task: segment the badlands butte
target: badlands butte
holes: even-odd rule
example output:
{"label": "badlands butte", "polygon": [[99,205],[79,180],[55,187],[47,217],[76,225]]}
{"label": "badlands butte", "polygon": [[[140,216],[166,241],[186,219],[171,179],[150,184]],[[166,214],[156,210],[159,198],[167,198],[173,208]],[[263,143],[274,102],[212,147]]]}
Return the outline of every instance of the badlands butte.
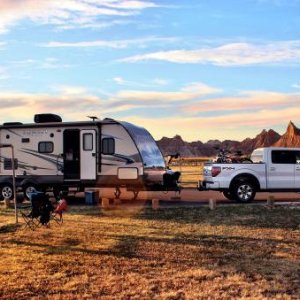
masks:
{"label": "badlands butte", "polygon": [[241,150],[245,154],[249,154],[256,148],[273,146],[282,147],[300,147],[300,129],[296,127],[294,123],[291,120],[287,127],[286,132],[282,135],[271,129],[269,130],[264,130],[254,138],[247,138],[242,141],[226,140],[222,141],[216,140],[209,140],[208,142],[204,143],[200,141],[190,142],[185,142],[178,134],[172,138],[164,137],[157,142],[164,155],[179,153],[183,157],[215,156],[218,151],[214,148],[218,147],[233,151]]}

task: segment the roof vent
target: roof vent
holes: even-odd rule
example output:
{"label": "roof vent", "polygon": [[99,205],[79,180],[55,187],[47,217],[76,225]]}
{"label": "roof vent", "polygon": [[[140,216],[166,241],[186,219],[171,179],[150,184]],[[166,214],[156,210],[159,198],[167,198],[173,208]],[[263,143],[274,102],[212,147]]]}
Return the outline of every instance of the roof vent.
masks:
{"label": "roof vent", "polygon": [[38,114],[34,115],[34,122],[37,123],[49,123],[62,122],[62,118],[59,116],[55,114],[50,114],[50,113],[48,114]]}

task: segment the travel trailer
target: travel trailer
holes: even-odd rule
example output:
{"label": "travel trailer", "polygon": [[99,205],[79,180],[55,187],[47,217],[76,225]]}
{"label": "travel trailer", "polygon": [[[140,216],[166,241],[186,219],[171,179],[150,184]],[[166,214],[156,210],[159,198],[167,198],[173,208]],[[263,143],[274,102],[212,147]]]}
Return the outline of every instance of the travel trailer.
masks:
{"label": "travel trailer", "polygon": [[125,187],[136,194],[142,190],[177,190],[180,173],[169,170],[166,166],[163,156],[154,139],[147,130],[129,123],[110,119],[99,120],[93,116],[90,121],[63,122],[59,116],[52,114],[39,114],[34,116],[34,123],[24,124],[17,122],[4,123],[0,127],[0,197],[5,198],[13,198],[12,181],[12,162],[11,149],[1,146],[11,144],[14,150],[14,165],[18,190],[22,189],[27,198],[31,192],[38,190],[52,190],[56,195],[59,191],[71,189],[78,191],[83,191],[85,187],[114,187],[118,196],[121,187]]}

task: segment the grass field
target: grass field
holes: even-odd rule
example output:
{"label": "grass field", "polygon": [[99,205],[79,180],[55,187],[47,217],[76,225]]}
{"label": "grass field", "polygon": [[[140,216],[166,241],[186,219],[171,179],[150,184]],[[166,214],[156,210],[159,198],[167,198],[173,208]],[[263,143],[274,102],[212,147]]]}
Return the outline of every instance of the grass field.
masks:
{"label": "grass field", "polygon": [[63,226],[52,224],[50,228],[39,228],[33,231],[14,225],[14,211],[0,206],[0,299],[162,299],[271,299],[300,299],[300,208],[281,207],[270,210],[262,206],[241,206],[219,207],[213,212],[206,207],[192,208],[176,208],[154,210],[142,207],[130,207],[103,211],[99,207],[71,206],[65,217]]}

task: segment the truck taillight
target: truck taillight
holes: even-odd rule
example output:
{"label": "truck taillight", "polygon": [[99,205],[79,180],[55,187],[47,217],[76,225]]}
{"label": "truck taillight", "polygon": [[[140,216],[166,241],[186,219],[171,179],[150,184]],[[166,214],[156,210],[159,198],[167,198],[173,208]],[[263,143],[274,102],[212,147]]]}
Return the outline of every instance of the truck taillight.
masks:
{"label": "truck taillight", "polygon": [[212,177],[215,177],[219,175],[221,171],[221,167],[213,166],[211,170],[211,173]]}

